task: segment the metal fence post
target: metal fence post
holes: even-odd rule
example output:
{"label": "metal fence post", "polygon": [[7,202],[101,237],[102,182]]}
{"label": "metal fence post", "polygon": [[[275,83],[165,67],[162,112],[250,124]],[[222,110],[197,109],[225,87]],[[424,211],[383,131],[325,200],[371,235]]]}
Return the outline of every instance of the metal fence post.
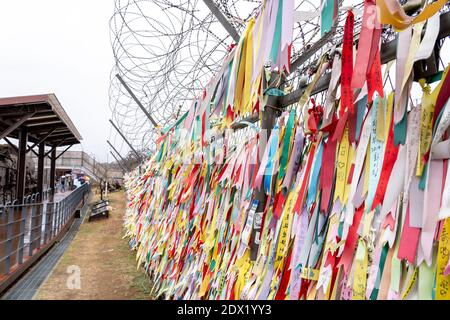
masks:
{"label": "metal fence post", "polygon": [[44,243],[47,244],[51,239],[51,235],[52,219],[51,215],[49,211],[43,209],[43,205],[42,203],[41,208],[42,214],[45,215],[44,234]]}
{"label": "metal fence post", "polygon": [[47,203],[46,207],[46,211],[49,212],[50,216],[49,220],[51,221],[51,227],[50,231],[51,233],[50,238],[53,239],[56,233],[56,220],[55,209],[53,204]]}
{"label": "metal fence post", "polygon": [[18,263],[21,264],[23,263],[23,256],[25,241],[25,227],[28,214],[28,210],[27,206],[23,206],[20,214],[20,224],[18,238],[19,236],[18,253]]}
{"label": "metal fence post", "polygon": [[61,214],[61,204],[60,202],[53,204],[55,205],[56,217],[57,221],[56,234],[58,234],[61,229],[61,219],[62,221]]}
{"label": "metal fence post", "polygon": [[14,208],[8,208],[7,211],[8,219],[7,217],[8,222],[7,225],[6,246],[6,250],[5,269],[4,274],[9,274],[11,263],[12,242],[13,229],[14,217]]}
{"label": "metal fence post", "polygon": [[36,234],[34,229],[36,212],[36,208],[32,208],[31,213],[30,219],[29,238],[29,251],[28,255],[32,257],[33,253],[35,246],[35,234]]}
{"label": "metal fence post", "polygon": [[64,216],[63,225],[64,227],[67,221],[68,210],[67,199],[65,199],[63,200],[64,210]]}
{"label": "metal fence post", "polygon": [[7,245],[7,226],[8,216],[7,207],[6,206],[0,208],[0,223],[1,221],[0,228],[0,274],[6,273],[5,272],[5,261],[7,253],[6,247]]}

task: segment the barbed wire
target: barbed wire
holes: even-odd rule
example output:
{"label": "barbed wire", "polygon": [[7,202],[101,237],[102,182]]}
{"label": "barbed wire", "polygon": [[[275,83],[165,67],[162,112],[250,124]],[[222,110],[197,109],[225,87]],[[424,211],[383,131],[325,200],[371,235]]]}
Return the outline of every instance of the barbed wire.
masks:
{"label": "barbed wire", "polygon": [[[111,72],[111,83],[109,91],[109,97],[112,119],[134,147],[143,150],[152,150],[157,136],[155,129],[115,76],[119,73],[124,80],[161,128],[174,123],[183,113],[187,111],[195,98],[201,96],[202,92],[210,80],[220,69],[230,47],[234,42],[203,2],[203,0],[115,0],[114,13],[110,21],[110,35],[115,64]],[[294,89],[301,85],[301,79],[310,74],[307,69],[314,68],[320,56],[332,46],[341,46],[343,37],[343,30],[346,14],[346,6],[350,5],[357,11],[362,12],[363,0],[338,0],[339,9],[336,30],[331,40],[314,54],[304,63],[287,77],[287,85]],[[240,35],[243,32],[248,19],[259,11],[262,5],[263,0],[215,0],[216,5]],[[320,21],[320,13],[310,19],[295,21],[292,51],[293,62],[321,38]],[[319,12],[321,0],[295,0],[295,12]],[[112,128],[109,138],[122,152],[126,145]],[[396,34],[390,27],[385,27],[382,36],[382,42],[391,41]],[[355,18],[355,41],[359,36],[361,13]]]}
{"label": "barbed wire", "polygon": [[[112,119],[131,143],[139,149],[152,149],[156,137],[155,130],[115,76],[120,75],[161,127],[171,124],[189,108],[194,98],[200,96],[207,83],[219,70],[233,40],[227,33],[201,0],[188,1],[184,0],[115,0],[114,13],[110,21],[111,46],[114,53],[115,65],[111,72],[111,83],[109,91],[109,97]],[[257,13],[264,1],[252,0],[217,0],[216,5],[241,35],[249,18]],[[296,23],[294,31],[294,42],[292,55],[293,59],[305,48],[320,37],[320,15],[312,19]],[[296,0],[295,5],[296,11],[315,12],[319,10],[320,0]],[[110,133],[110,139],[119,145],[121,151],[124,146],[113,129]]]}

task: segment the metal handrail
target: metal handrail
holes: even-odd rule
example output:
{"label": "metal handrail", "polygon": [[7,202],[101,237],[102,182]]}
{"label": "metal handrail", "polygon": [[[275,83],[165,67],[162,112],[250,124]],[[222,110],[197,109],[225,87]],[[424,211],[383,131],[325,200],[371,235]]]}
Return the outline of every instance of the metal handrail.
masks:
{"label": "metal handrail", "polygon": [[48,201],[51,190],[45,190],[41,200],[38,193],[24,197],[22,205],[15,200],[11,203],[0,206],[0,285],[2,276],[8,276],[15,273],[18,268],[32,257],[38,255],[62,234],[68,224],[74,216],[76,210],[85,202],[90,191],[90,185],[86,183],[71,192],[68,196],[58,201]]}
{"label": "metal handrail", "polygon": [[[38,201],[40,193],[38,192],[31,194],[23,197],[22,200],[23,203],[27,203],[30,201],[30,197],[32,198],[31,201]],[[52,188],[48,187],[48,188],[42,191],[42,197],[40,200],[42,201],[47,200],[52,193]],[[19,202],[18,199],[13,199],[15,200],[10,199],[12,200],[5,202],[7,203],[0,203],[0,206],[2,206],[6,205],[12,201],[16,203]],[[54,189],[54,194],[59,193],[58,189],[56,186]]]}

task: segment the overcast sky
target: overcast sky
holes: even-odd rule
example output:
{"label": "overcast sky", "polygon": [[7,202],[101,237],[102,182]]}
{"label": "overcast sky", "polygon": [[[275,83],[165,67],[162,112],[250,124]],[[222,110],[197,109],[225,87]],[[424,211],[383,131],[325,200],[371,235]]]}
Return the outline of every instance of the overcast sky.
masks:
{"label": "overcast sky", "polygon": [[108,92],[110,72],[114,62],[109,36],[109,19],[113,12],[114,0],[11,0],[2,2],[0,13],[0,97],[55,93],[65,110],[76,126],[83,137],[82,150],[95,155],[98,160],[106,160],[109,151],[105,141],[109,133],[108,121],[110,114],[108,103]]}
{"label": "overcast sky", "polygon": [[[114,0],[3,0],[0,12],[0,97],[4,97],[51,93],[55,94],[83,137],[81,149],[103,161],[112,161],[106,141],[111,130],[108,121],[110,114],[108,95],[110,75],[114,62],[109,35],[109,20],[114,10]],[[129,151],[120,138],[115,144],[123,155]],[[449,52],[449,41],[443,47],[443,52]],[[443,54],[444,63],[448,63],[450,55]],[[74,151],[81,147],[73,147]]]}

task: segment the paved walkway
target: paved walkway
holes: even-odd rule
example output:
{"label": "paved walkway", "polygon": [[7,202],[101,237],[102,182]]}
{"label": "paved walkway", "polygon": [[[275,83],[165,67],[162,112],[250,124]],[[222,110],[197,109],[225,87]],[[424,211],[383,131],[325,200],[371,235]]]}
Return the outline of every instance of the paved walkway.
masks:
{"label": "paved walkway", "polygon": [[[54,197],[53,202],[57,202],[63,199],[68,196],[71,192],[73,192],[72,190],[68,190],[64,192],[59,192],[55,193]],[[51,196],[48,197],[50,198],[46,201],[43,202],[51,202]]]}
{"label": "paved walkway", "polygon": [[[46,279],[57,263],[75,236],[87,212],[89,200],[87,200],[82,210],[80,219],[75,219],[67,233],[61,241],[55,244],[55,245],[47,254],[20,279],[0,298],[3,300],[31,300],[34,296],[41,285]],[[71,192],[66,192],[64,193],[57,193],[54,200],[58,201],[67,196]]]}
{"label": "paved walkway", "polygon": [[[32,224],[32,216],[31,218],[32,212],[27,210],[26,217],[25,225],[24,246],[24,252],[28,252],[29,250],[30,241]],[[54,202],[54,203],[58,202],[62,200],[71,194],[74,190],[68,190],[64,192],[59,192],[54,195],[52,200],[51,196],[46,200],[42,202],[44,207],[49,203]],[[41,233],[44,234],[45,232],[47,215],[43,214],[40,221],[41,225]],[[44,245],[44,239],[42,236],[40,245]],[[26,260],[29,257],[25,257]],[[44,209],[44,213],[45,211],[47,209]]]}

